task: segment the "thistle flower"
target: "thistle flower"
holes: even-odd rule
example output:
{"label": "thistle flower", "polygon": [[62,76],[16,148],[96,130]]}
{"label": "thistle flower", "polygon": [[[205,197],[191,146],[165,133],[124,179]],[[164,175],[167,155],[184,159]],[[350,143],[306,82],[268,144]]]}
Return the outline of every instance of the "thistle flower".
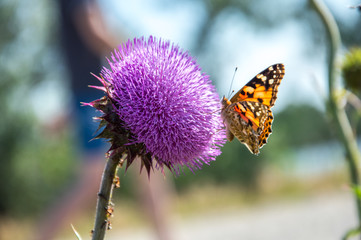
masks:
{"label": "thistle flower", "polygon": [[174,45],[150,36],[148,40],[141,38],[130,41],[115,50],[109,62],[110,68],[103,68],[99,78],[104,87],[93,87],[102,90],[106,93],[104,97],[87,104],[103,112],[100,123],[100,127],[105,126],[104,130],[96,138],[107,138],[112,145],[108,152],[113,158],[127,154],[127,169],[137,156],[140,157],[149,174],[154,162],[156,167],[162,170],[165,166],[178,174],[182,166],[186,166],[192,170],[201,168],[202,164],[208,164],[220,154],[220,147],[225,143],[225,136],[222,121],[219,112],[220,107],[219,98],[208,76],[201,72],[200,68],[191,56]]}

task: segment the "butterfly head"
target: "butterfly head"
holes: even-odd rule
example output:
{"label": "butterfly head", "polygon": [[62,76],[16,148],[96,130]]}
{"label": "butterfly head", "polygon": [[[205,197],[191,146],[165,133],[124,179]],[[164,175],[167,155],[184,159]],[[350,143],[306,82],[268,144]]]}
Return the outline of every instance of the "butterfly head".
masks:
{"label": "butterfly head", "polygon": [[227,118],[227,113],[226,113],[228,108],[231,104],[231,101],[227,99],[224,95],[221,101],[221,106],[222,104],[221,111],[221,115],[223,119],[224,124]]}
{"label": "butterfly head", "polygon": [[227,106],[231,104],[231,103],[228,99],[228,97],[227,99],[224,95],[221,101],[222,105],[223,106]]}

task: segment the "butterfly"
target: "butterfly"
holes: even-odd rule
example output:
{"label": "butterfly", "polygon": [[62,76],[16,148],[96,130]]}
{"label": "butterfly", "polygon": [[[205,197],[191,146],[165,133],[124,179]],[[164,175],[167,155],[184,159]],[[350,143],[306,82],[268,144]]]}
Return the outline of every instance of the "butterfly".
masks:
{"label": "butterfly", "polygon": [[252,79],[229,100],[224,96],[221,102],[222,104],[221,114],[226,127],[227,140],[232,141],[236,137],[241,143],[245,144],[248,149],[254,154],[259,155],[259,149],[266,143],[269,136],[272,132],[271,126],[274,118],[271,109],[274,105],[277,98],[278,88],[285,74],[285,68],[283,64],[274,64],[258,74]]}

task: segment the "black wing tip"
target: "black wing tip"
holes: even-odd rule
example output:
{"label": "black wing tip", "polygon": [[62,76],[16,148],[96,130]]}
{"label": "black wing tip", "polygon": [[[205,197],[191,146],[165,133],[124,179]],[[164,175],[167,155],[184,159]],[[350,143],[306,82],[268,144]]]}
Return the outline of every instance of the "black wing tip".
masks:
{"label": "black wing tip", "polygon": [[277,68],[281,70],[284,75],[285,71],[285,65],[282,63],[279,63],[275,64],[269,67],[273,67]]}

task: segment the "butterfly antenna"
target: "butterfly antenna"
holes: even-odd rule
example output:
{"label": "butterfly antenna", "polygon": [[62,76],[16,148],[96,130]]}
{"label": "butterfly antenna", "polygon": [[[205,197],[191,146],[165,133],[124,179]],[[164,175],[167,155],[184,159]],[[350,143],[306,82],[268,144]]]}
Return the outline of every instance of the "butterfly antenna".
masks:
{"label": "butterfly antenna", "polygon": [[232,92],[232,87],[235,76],[236,73],[238,68],[236,67],[233,75],[230,87],[228,95],[228,98],[233,94],[234,90]]}

